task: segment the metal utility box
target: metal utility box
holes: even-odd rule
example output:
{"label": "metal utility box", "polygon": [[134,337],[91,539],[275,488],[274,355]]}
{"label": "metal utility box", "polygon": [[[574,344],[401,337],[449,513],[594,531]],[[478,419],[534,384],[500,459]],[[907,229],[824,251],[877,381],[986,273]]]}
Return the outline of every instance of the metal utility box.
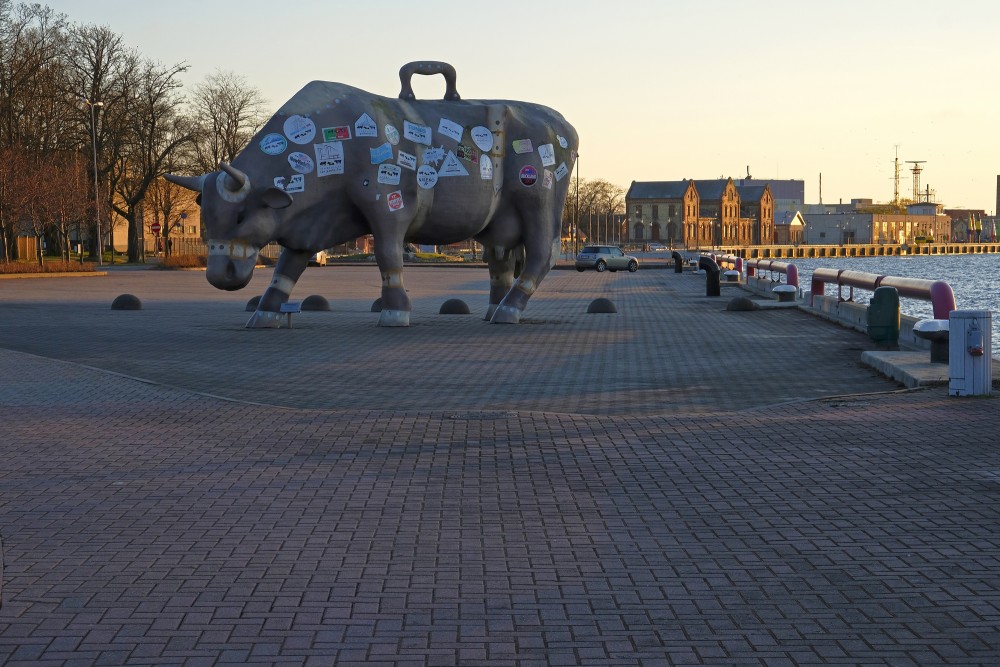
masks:
{"label": "metal utility box", "polygon": [[967,310],[962,311],[956,310],[950,312],[949,323],[949,396],[982,396],[991,394],[992,376],[992,338],[991,334],[992,320],[991,311]]}

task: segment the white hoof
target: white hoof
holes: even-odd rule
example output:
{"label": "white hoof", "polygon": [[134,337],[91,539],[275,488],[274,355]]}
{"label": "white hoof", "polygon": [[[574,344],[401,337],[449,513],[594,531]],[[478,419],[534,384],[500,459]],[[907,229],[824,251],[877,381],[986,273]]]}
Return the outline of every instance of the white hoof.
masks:
{"label": "white hoof", "polygon": [[409,327],[410,312],[397,310],[381,310],[377,326],[382,327]]}
{"label": "white hoof", "polygon": [[284,316],[279,312],[261,311],[259,310],[254,312],[246,324],[244,328],[281,328]]}
{"label": "white hoof", "polygon": [[520,319],[520,311],[510,306],[499,305],[496,309],[490,321],[493,323],[508,324],[518,324]]}

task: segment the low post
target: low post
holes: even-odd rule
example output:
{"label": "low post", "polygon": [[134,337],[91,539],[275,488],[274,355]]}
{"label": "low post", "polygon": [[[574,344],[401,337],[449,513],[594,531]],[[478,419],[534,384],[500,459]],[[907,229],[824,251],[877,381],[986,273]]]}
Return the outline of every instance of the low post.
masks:
{"label": "low post", "polygon": [[701,256],[698,263],[698,268],[706,271],[706,296],[721,296],[721,287],[720,270],[716,262],[707,256]]}
{"label": "low post", "polygon": [[675,251],[671,254],[675,264],[674,271],[676,273],[683,273],[683,258],[679,252]]}

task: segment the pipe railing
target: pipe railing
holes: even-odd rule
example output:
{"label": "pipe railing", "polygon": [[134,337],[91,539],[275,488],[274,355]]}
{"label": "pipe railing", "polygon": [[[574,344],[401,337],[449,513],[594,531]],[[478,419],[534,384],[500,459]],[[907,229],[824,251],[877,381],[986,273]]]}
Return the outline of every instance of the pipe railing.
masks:
{"label": "pipe railing", "polygon": [[[900,296],[931,302],[934,319],[949,319],[949,312],[957,309],[954,294],[950,285],[943,281],[879,275],[848,270],[825,268],[818,268],[812,273],[810,303],[812,307],[815,296],[824,294],[826,284],[836,284],[838,288],[838,300],[843,301],[853,301],[853,291],[855,287],[873,292],[880,286],[892,287],[896,288]],[[851,288],[847,299],[842,298],[844,286]]]}
{"label": "pipe railing", "polygon": [[717,255],[713,253],[709,253],[708,256],[716,262],[719,267],[730,267],[738,272],[742,275],[743,271],[743,264],[744,260],[740,257],[734,255],[726,254]]}
{"label": "pipe railing", "polygon": [[749,259],[745,260],[746,274],[748,279],[754,276],[759,272],[766,271],[770,273],[773,279],[774,273],[779,275],[778,281],[780,282],[780,275],[785,275],[787,284],[795,287],[799,287],[798,274],[798,270],[795,264],[765,259]]}

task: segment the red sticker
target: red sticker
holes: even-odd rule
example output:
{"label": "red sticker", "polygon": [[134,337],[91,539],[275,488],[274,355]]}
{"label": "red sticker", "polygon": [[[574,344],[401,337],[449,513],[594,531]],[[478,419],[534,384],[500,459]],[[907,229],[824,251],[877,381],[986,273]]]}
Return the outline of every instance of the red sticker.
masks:
{"label": "red sticker", "polygon": [[520,182],[525,186],[529,187],[534,185],[538,179],[538,174],[536,169],[529,165],[521,168],[519,175]]}
{"label": "red sticker", "polygon": [[401,191],[394,191],[396,192],[389,193],[387,199],[388,206],[391,211],[401,210],[404,206]]}

